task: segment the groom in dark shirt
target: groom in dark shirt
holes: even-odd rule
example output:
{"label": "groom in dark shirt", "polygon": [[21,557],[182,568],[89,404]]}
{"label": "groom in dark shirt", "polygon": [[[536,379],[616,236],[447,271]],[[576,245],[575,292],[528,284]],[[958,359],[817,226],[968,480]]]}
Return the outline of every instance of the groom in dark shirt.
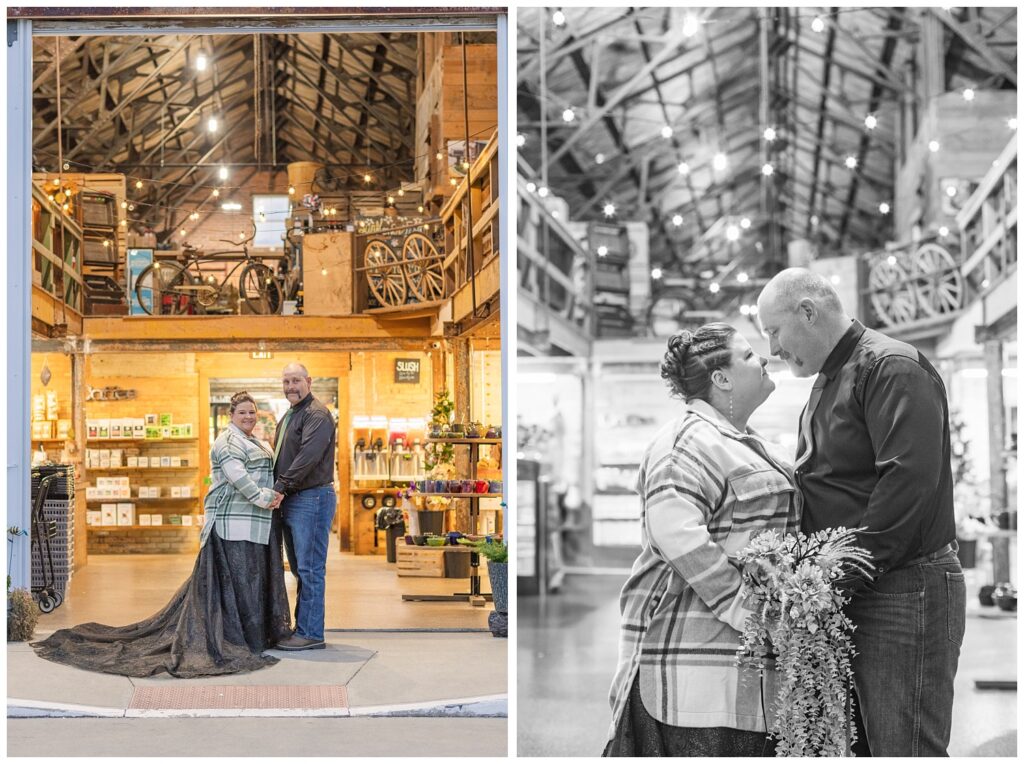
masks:
{"label": "groom in dark shirt", "polygon": [[822,276],[795,267],[778,273],[765,287],[758,300],[758,317],[769,340],[771,353],[785,361],[796,377],[817,376],[801,419],[795,474],[803,500],[802,531],[809,533],[837,526],[863,529],[857,539],[871,553],[875,567],[873,580],[849,582],[847,614],[855,626],[854,683],[858,702],[854,704],[859,737],[854,753],[875,756],[945,756],[950,736],[954,678],[965,627],[966,594],[963,573],[956,555],[947,399],[943,382],[933,366],[914,347],[867,328],[846,314],[835,290]]}
{"label": "groom in dark shirt", "polygon": [[325,647],[324,633],[326,561],[331,527],[337,502],[333,485],[336,426],[330,411],[310,393],[312,380],[303,364],[289,364],[282,372],[283,391],[291,406],[277,426],[275,434],[274,490],[284,495],[281,505],[284,542],[290,568],[298,580],[295,614],[296,630],[292,636],[278,643],[276,649],[289,650],[321,649]]}

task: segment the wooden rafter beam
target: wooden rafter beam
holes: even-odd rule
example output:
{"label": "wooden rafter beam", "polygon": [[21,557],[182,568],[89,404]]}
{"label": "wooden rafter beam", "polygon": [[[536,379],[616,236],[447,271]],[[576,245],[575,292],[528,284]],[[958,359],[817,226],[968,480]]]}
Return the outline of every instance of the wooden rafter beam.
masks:
{"label": "wooden rafter beam", "polygon": [[1000,74],[1016,87],[1017,83],[1017,76],[1015,66],[1006,60],[992,49],[986,40],[972,30],[966,25],[959,22],[951,13],[939,8],[927,8],[927,12],[933,15],[943,24],[970,46],[992,69],[993,73]]}

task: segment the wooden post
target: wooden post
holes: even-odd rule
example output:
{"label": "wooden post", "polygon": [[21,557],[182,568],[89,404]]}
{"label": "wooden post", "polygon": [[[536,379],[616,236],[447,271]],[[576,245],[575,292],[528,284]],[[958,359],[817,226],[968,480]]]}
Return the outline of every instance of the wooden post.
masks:
{"label": "wooden post", "polygon": [[[449,341],[453,349],[454,363],[454,388],[453,395],[455,422],[467,423],[472,420],[471,409],[471,397],[472,385],[470,339],[462,337]],[[467,477],[471,474],[470,449],[464,447],[455,449],[455,465],[459,477]],[[471,533],[477,530],[469,526],[470,519],[469,502],[457,499],[456,520],[458,529]]]}
{"label": "wooden post", "polygon": [[80,352],[70,353],[72,376],[71,395],[72,425],[74,432],[73,448],[69,448],[74,466],[76,488],[74,514],[74,540],[73,569],[77,570],[88,563],[87,544],[85,473],[86,421],[84,401],[86,387],[85,378],[85,370],[86,356]]}
{"label": "wooden post", "polygon": [[[987,386],[989,449],[989,473],[991,512],[995,514],[1007,510],[1008,494],[1003,453],[1006,447],[1005,436],[1005,410],[1002,375],[1003,351],[1002,342],[997,339],[987,339],[984,343],[984,354],[987,373]],[[992,538],[994,583],[1010,581],[1009,538]]]}

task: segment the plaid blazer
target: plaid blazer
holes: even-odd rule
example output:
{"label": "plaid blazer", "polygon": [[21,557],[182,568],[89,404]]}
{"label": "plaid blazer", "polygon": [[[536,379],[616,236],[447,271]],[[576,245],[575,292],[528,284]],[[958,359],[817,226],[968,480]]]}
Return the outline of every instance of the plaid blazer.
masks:
{"label": "plaid blazer", "polygon": [[215,525],[220,539],[231,541],[249,541],[266,545],[269,540],[273,510],[266,509],[274,498],[272,453],[255,438],[246,435],[232,423],[217,437],[211,450],[212,486],[204,502],[206,520],[201,537],[201,544],[205,543]]}
{"label": "plaid blazer", "polygon": [[610,695],[613,717],[609,738],[613,734],[637,673],[644,706],[656,720],[678,727],[726,727],[750,731],[765,731],[760,680],[756,671],[735,665],[741,630],[749,610],[742,605],[740,571],[732,559],[762,530],[795,531],[800,527],[791,467],[776,448],[751,431],[740,433],[708,403],[693,401],[682,416],[660,430],[642,458],[636,486],[642,502],[642,550],[620,595],[621,621],[619,660]]}

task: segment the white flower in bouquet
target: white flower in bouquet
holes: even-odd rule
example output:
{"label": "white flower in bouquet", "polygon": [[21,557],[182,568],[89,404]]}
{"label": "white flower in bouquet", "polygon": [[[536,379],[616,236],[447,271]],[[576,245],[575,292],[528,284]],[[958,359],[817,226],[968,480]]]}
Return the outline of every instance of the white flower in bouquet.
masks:
{"label": "white flower in bouquet", "polygon": [[771,655],[775,658],[779,689],[771,704],[767,730],[777,741],[777,756],[841,756],[856,737],[850,715],[852,708],[852,659],[854,651],[850,635],[854,627],[841,610],[847,599],[839,587],[845,578],[867,574],[872,567],[868,553],[855,545],[855,530],[836,528],[806,536],[800,533],[783,536],[774,530],[758,534],[740,554],[746,602],[756,611],[746,621],[738,662],[764,670]]}

